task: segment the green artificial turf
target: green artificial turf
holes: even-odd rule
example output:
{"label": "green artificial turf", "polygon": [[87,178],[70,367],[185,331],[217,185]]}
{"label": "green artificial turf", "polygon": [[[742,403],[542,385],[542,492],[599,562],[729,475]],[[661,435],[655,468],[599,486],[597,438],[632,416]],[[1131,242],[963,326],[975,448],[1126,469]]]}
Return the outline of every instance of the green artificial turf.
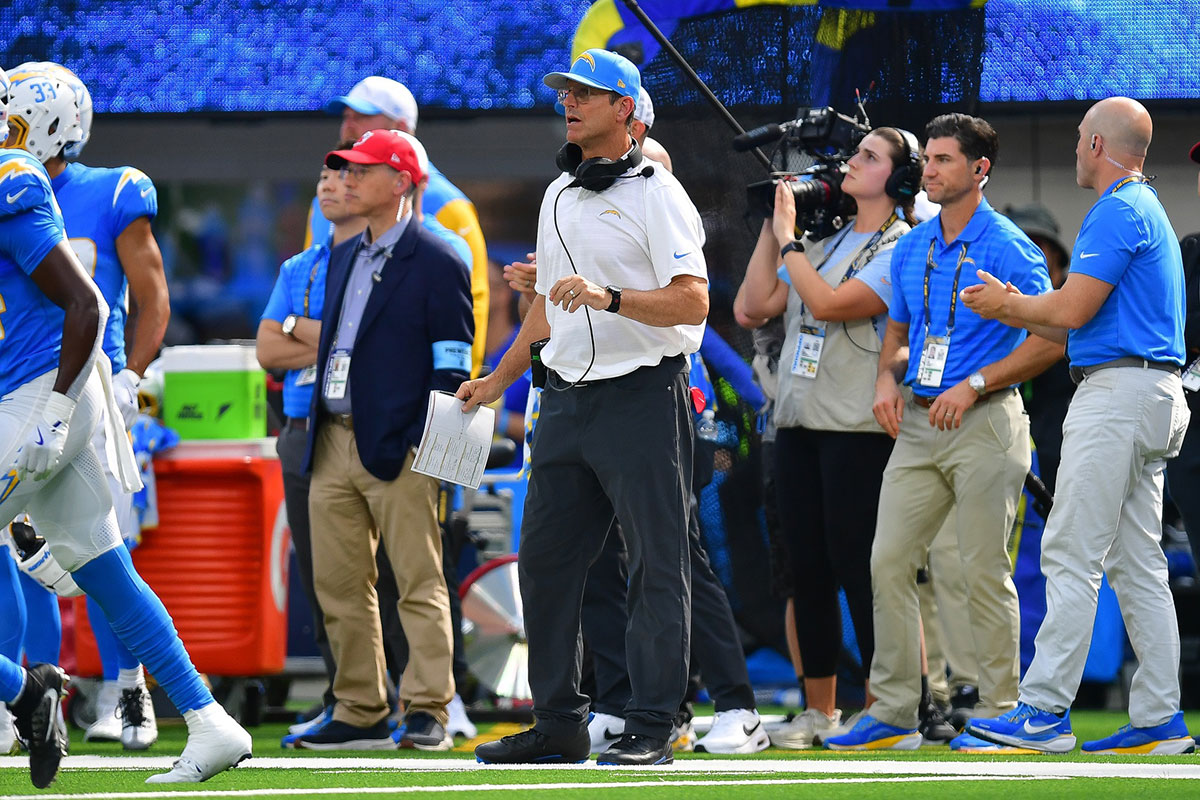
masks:
{"label": "green artificial turf", "polygon": [[[1152,794],[1156,798],[1200,797],[1200,755],[1091,758],[1076,752],[1062,756],[982,756],[951,753],[946,747],[925,747],[915,752],[836,753],[820,750],[795,752],[772,749],[753,756],[710,756],[681,753],[676,762],[707,759],[717,771],[720,761],[754,762],[774,759],[792,762],[838,761],[859,767],[863,761],[930,762],[929,775],[890,775],[882,764],[880,772],[851,769],[846,772],[671,773],[661,770],[544,769],[532,770],[495,770],[476,768],[468,745],[449,753],[394,752],[320,754],[323,766],[313,769],[256,769],[254,759],[201,785],[165,786],[144,784],[145,778],[160,770],[122,769],[119,762],[125,755],[119,744],[83,743],[81,731],[73,730],[71,754],[113,756],[112,769],[63,769],[54,785],[43,792],[31,787],[26,768],[0,767],[0,799],[10,796],[132,797],[152,792],[187,796],[379,798],[436,794],[437,798],[473,798],[587,796],[611,800],[696,797],[729,800],[760,798],[852,798],[856,800],[929,795],[941,797],[1081,798],[1103,800]],[[937,775],[938,765],[951,761],[1055,761],[1196,765],[1197,780],[1075,777],[1069,778],[1000,780],[993,777]],[[1083,711],[1072,714],[1074,731],[1080,741],[1107,735],[1128,721],[1123,713]],[[313,758],[314,753],[281,749],[279,743],[287,726],[275,723],[253,729],[257,760],[268,758]],[[463,771],[410,771],[402,769],[339,768],[338,761],[349,757],[379,759],[381,767],[407,763],[419,770],[421,759],[463,758]],[[187,732],[180,722],[163,721],[159,743],[144,755],[173,756],[181,752]],[[1200,732],[1200,711],[1187,715],[1191,729]],[[484,723],[481,734],[493,727]]]}

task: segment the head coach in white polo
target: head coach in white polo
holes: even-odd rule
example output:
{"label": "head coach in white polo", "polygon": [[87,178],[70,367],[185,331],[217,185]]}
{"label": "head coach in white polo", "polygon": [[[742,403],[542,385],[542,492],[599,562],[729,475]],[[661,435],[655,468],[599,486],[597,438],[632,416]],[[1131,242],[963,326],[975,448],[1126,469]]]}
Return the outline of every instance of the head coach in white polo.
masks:
{"label": "head coach in white polo", "polygon": [[708,309],[707,272],[702,250],[704,235],[699,214],[678,181],[665,169],[645,163],[630,130],[641,78],[631,61],[596,48],[580,54],[568,72],[550,73],[543,81],[557,91],[565,112],[567,142],[557,158],[563,174],[548,187],[541,206],[537,242],[538,292],[516,342],[490,376],[463,384],[458,393],[468,408],[498,399],[506,386],[530,366],[529,343],[550,337],[540,356],[549,373],[532,447],[532,469],[519,551],[519,572],[529,646],[529,673],[536,723],[532,730],[479,746],[475,753],[484,762],[580,761],[588,758],[587,698],[580,693],[580,604],[589,565],[595,560],[615,519],[619,519],[630,549],[627,648],[632,694],[623,737],[598,757],[599,763],[650,764],[670,762],[669,730],[686,687],[690,600],[687,520],[692,461],[692,439],[685,356],[699,348]]}

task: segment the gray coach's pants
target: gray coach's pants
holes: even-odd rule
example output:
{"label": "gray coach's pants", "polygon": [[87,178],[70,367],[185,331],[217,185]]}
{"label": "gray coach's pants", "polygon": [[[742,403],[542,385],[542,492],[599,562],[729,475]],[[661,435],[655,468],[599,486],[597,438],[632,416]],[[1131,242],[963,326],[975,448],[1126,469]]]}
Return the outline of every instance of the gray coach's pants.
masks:
{"label": "gray coach's pants", "polygon": [[632,692],[624,732],[666,738],[687,687],[690,620],[690,571],[687,524],[693,447],[684,358],[672,357],[624,376],[571,388],[551,372],[532,445],[532,466],[520,542],[518,567],[529,651],[529,677],[538,729],[550,736],[575,736],[586,724],[589,700],[579,692],[581,657],[580,609],[589,567],[597,559],[614,518],[619,519],[630,551],[626,649]]}
{"label": "gray coach's pants", "polygon": [[1020,686],[1021,701],[1043,709],[1061,711],[1072,705],[1082,674],[1092,632],[1102,574],[1106,571],[1117,598],[1139,666],[1130,687],[1130,721],[1136,728],[1165,724],[1180,708],[1179,660],[1180,643],[1173,597],[1169,589],[1166,559],[1160,545],[1164,462],[1178,453],[1190,418],[1179,376],[1144,368],[1110,368],[1088,375],[1078,387],[1067,413],[1055,501],[1042,537],[1042,569],[1046,579],[1047,612],[1036,638],[1036,654]]}

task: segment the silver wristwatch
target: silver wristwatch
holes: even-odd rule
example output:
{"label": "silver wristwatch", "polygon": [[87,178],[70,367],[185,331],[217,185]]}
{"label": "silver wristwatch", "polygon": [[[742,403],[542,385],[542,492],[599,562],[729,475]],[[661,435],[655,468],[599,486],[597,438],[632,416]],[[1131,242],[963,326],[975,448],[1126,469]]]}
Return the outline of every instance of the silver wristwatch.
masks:
{"label": "silver wristwatch", "polygon": [[281,324],[282,333],[287,336],[292,336],[298,320],[298,316],[294,314],[288,314]]}
{"label": "silver wristwatch", "polygon": [[980,396],[986,394],[986,380],[982,373],[977,371],[969,376],[967,380],[969,386]]}

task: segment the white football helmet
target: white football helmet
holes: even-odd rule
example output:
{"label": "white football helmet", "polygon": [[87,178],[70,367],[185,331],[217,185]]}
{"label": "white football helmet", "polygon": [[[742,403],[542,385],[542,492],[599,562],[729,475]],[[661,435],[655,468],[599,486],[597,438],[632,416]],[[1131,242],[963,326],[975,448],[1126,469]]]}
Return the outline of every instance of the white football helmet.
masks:
{"label": "white football helmet", "polygon": [[93,105],[90,93],[80,78],[68,68],[55,62],[34,62],[30,61],[16,67],[9,73],[15,75],[24,72],[46,72],[56,75],[66,82],[75,93],[77,109],[79,113],[79,138],[68,143],[64,149],[64,155],[71,159],[79,158],[84,147],[90,138],[90,133],[93,117]]}
{"label": "white football helmet", "polygon": [[10,82],[5,73],[0,69],[0,147],[4,147],[8,136],[9,127],[8,124],[8,106],[10,91]]}
{"label": "white football helmet", "polygon": [[43,163],[63,152],[67,144],[80,141],[82,137],[79,112],[75,91],[59,74],[43,70],[12,70],[7,74],[11,84],[9,96],[10,147],[18,147],[27,150]]}

